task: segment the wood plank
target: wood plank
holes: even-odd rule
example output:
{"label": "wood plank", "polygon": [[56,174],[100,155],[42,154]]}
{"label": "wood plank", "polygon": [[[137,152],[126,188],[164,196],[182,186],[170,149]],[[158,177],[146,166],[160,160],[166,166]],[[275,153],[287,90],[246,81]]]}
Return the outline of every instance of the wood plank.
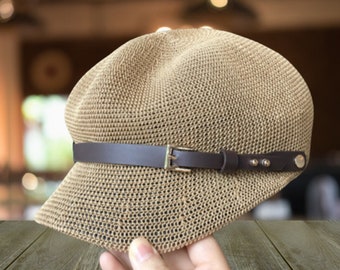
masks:
{"label": "wood plank", "polygon": [[214,234],[216,239],[220,245],[227,259],[231,269],[246,269],[253,270],[260,269],[258,270],[273,269],[290,269],[290,268],[257,224],[253,221],[235,221],[220,231]]}
{"label": "wood plank", "polygon": [[46,228],[33,222],[11,221],[7,221],[5,222],[1,222],[0,227],[0,242],[1,246],[0,251],[0,269],[4,269],[9,265],[29,247],[46,229]]}
{"label": "wood plank", "polygon": [[307,222],[301,221],[286,221],[274,222],[267,221],[265,222],[258,222],[259,225],[285,259],[292,269],[306,269],[310,270],[315,269],[340,269],[340,228],[339,223],[333,223],[324,221],[316,222],[311,221]]}
{"label": "wood plank", "polygon": [[[232,269],[331,269],[340,269],[340,222],[321,221],[260,221],[256,222],[250,221],[236,221],[227,226],[219,232],[215,233],[215,237],[219,243]],[[98,265],[98,259],[102,249],[95,246],[46,228],[33,222],[13,221],[0,222],[0,269],[100,269]]]}
{"label": "wood plank", "polygon": [[23,254],[11,265],[6,269],[63,269],[67,270],[78,269],[100,269],[98,261],[99,255],[103,249],[58,232],[48,228]]}
{"label": "wood plank", "polygon": [[[318,236],[322,241],[326,241],[332,248],[332,250],[340,250],[340,222],[338,221],[306,221],[306,224],[311,227]],[[339,261],[340,253],[336,253],[338,254],[337,258]]]}

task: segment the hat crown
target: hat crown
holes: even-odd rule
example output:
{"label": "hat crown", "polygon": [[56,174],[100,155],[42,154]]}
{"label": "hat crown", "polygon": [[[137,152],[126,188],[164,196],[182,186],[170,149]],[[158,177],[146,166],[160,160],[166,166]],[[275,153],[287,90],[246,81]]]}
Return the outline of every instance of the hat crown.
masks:
{"label": "hat crown", "polygon": [[[256,42],[227,32],[204,29],[189,29],[150,34],[134,39],[119,48],[86,73],[73,90],[68,100],[65,116],[68,128],[75,143],[84,142],[104,142],[161,145],[171,144],[190,147],[201,152],[218,152],[223,148],[224,157],[231,150],[241,154],[263,154],[275,151],[299,151],[309,154],[313,116],[313,105],[307,85],[292,65],[279,54]],[[145,166],[130,166],[109,163],[77,161],[56,191],[43,206],[36,217],[37,221],[60,231],[106,248],[126,252],[132,240],[142,235],[152,242],[160,252],[168,252],[183,247],[216,231],[280,190],[302,171],[250,171],[239,170],[224,174],[212,169],[194,169],[189,173],[180,172]],[[297,155],[292,162],[300,169],[305,165],[304,155]],[[275,163],[265,159],[253,161],[251,166],[261,162],[261,166],[268,167]],[[127,157],[135,154],[127,151]]]}
{"label": "hat crown", "polygon": [[129,41],[100,62],[85,75],[74,88],[69,98],[66,110],[66,122],[74,142],[107,142],[161,145],[172,144],[191,147],[204,151],[219,151],[222,147],[242,153],[258,153],[272,151],[280,151],[299,150],[309,152],[313,113],[313,106],[308,87],[300,75],[290,63],[276,52],[258,43],[231,33],[206,29],[189,29],[150,34]]}

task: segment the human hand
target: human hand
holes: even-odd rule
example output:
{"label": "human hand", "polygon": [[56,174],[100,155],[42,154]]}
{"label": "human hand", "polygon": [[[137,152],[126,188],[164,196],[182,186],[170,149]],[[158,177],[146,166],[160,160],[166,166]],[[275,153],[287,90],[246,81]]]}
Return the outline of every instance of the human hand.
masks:
{"label": "human hand", "polygon": [[100,265],[103,270],[126,270],[130,269],[137,270],[170,270],[193,269],[203,269],[226,270],[230,270],[230,269],[222,252],[215,239],[211,236],[208,237],[186,247],[178,250],[161,255],[157,252],[147,240],[143,238],[137,238],[130,245],[128,253],[112,252],[105,251],[100,257]]}

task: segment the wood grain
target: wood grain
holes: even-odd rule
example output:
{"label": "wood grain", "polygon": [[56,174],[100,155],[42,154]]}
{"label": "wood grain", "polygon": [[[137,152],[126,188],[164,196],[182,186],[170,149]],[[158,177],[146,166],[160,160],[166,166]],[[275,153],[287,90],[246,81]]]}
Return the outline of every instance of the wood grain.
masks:
{"label": "wood grain", "polygon": [[276,249],[256,223],[252,221],[235,221],[214,235],[216,239],[219,243],[227,259],[231,269],[246,269],[253,270],[260,269],[258,270],[273,269],[290,269],[290,268],[282,257],[280,253],[278,253]]}
{"label": "wood grain", "polygon": [[51,229],[47,229],[23,254],[9,267],[6,269],[25,269],[30,266],[28,269],[63,269],[67,270],[78,269],[99,269],[98,259],[102,249],[95,246],[60,233]]}
{"label": "wood grain", "polygon": [[46,229],[46,228],[37,224],[33,222],[7,221],[0,223],[0,269],[4,269],[16,260],[17,256],[18,257],[33,244],[36,239],[40,237]]}
{"label": "wood grain", "polygon": [[303,221],[289,221],[271,222],[268,221],[264,222],[257,222],[271,241],[278,251],[285,259],[292,269],[336,269],[340,269],[340,226],[339,222],[335,223],[330,222],[312,221],[307,222]]}
{"label": "wood grain", "polygon": [[[222,249],[232,269],[249,269],[253,270],[280,269],[328,269],[340,269],[340,222],[330,221],[242,221],[234,222],[214,234]],[[62,269],[66,270],[81,269],[99,270],[98,259],[102,249],[90,244],[65,235],[51,229],[46,228],[31,221],[0,221],[0,269]]]}

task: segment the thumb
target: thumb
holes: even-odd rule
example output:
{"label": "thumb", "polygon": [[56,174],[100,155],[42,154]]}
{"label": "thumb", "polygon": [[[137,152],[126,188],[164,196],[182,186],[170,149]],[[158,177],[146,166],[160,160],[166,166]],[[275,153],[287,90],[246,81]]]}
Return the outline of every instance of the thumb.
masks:
{"label": "thumb", "polygon": [[131,242],[129,249],[129,258],[131,262],[132,266],[134,270],[145,270],[147,269],[152,270],[157,269],[163,270],[167,270],[168,268],[162,258],[158,253],[146,239],[141,237],[136,239]]}

